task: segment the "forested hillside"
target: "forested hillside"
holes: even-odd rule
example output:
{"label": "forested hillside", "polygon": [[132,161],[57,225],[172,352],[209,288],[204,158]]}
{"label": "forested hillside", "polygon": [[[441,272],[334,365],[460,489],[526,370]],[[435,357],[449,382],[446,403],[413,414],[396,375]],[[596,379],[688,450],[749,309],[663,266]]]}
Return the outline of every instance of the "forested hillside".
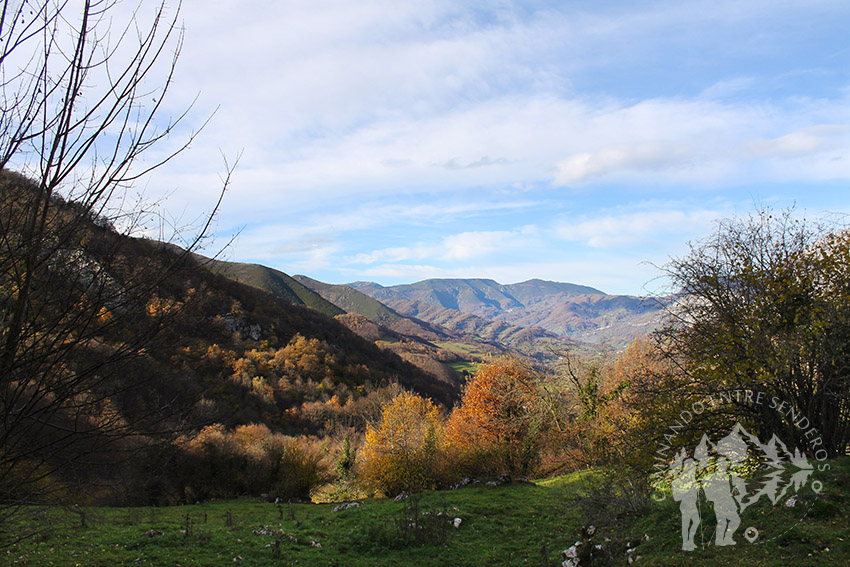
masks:
{"label": "forested hillside", "polygon": [[[4,277],[2,282],[4,317],[3,334],[7,427],[3,441],[7,490],[37,498],[45,485],[61,487],[72,481],[88,487],[103,486],[89,497],[108,500],[167,501],[184,499],[183,490],[173,482],[181,477],[182,445],[208,425],[230,428],[259,423],[271,433],[293,435],[324,435],[349,427],[362,428],[391,388],[402,386],[450,406],[457,393],[456,383],[440,381],[353,332],[330,316],[210,271],[206,260],[168,244],[118,234],[109,224],[58,197],[46,202],[42,257],[30,272],[19,272],[21,231],[29,203],[36,198],[38,186],[21,175],[0,172],[0,220],[4,229]],[[16,312],[16,294],[30,274],[34,281],[25,310]],[[74,422],[87,424],[71,435],[64,432]],[[312,292],[292,281],[307,298]],[[127,454],[126,463],[114,457]],[[22,324],[14,322],[20,312]]]}

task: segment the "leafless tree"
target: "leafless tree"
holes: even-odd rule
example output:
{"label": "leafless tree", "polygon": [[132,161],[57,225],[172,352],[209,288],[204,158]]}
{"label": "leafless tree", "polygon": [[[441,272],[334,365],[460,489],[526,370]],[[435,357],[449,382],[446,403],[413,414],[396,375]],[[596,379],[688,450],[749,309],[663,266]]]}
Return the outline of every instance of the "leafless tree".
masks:
{"label": "leafless tree", "polygon": [[20,510],[51,495],[67,495],[67,484],[56,480],[69,465],[111,448],[138,428],[113,406],[127,382],[115,376],[123,361],[144,355],[144,349],[181,304],[178,291],[163,292],[168,278],[206,237],[233,170],[227,166],[217,201],[189,235],[181,235],[181,250],[170,248],[140,264],[130,260],[142,242],[131,237],[152,212],[139,201],[127,199],[137,182],[185,150],[198,133],[184,134],[183,142],[162,153],[170,138],[187,119],[189,109],[169,119],[164,102],[172,83],[184,36],[178,23],[179,5],[173,10],[163,2],[145,18],[140,7],[127,13],[115,0],[9,0],[0,7],[0,530]]}

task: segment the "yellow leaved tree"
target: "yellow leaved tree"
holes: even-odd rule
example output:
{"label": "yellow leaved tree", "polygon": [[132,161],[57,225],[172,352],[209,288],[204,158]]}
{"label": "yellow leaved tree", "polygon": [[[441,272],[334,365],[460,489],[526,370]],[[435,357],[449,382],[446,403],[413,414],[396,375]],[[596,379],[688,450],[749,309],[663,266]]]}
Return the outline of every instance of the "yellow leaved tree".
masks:
{"label": "yellow leaved tree", "polygon": [[443,430],[443,423],[440,409],[430,400],[409,392],[403,392],[382,406],[381,420],[375,425],[368,428],[362,453],[363,457],[362,478],[367,487],[388,495],[404,492],[412,492],[435,487],[437,482],[438,446]]}

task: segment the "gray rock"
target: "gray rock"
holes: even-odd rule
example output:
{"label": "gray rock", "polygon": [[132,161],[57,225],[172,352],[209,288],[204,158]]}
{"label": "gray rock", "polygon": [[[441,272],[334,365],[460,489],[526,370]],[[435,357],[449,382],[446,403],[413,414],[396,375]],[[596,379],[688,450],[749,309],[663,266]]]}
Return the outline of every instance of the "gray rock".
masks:
{"label": "gray rock", "polygon": [[362,503],[354,501],[356,502],[351,502],[343,503],[333,508],[332,512],[336,512],[349,509],[360,507]]}

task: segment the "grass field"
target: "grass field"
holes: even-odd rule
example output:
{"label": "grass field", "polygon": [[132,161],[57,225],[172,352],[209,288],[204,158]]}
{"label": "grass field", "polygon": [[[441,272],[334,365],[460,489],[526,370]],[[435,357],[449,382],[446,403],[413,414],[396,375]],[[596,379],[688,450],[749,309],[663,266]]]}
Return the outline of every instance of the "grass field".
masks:
{"label": "grass field", "polygon": [[471,374],[475,372],[481,365],[480,363],[464,361],[459,361],[455,362],[448,363],[448,366],[452,368],[458,375],[462,374],[464,370]]}
{"label": "grass field", "polygon": [[[364,566],[424,565],[449,566],[521,565],[560,566],[560,552],[582,539],[586,550],[601,544],[594,565],[628,565],[627,557],[638,558],[636,565],[658,566],[731,565],[850,565],[850,458],[832,462],[832,469],[818,476],[825,487],[818,498],[804,494],[795,508],[767,503],[746,513],[735,546],[720,548],[713,546],[713,516],[706,509],[697,541],[703,546],[690,553],[681,552],[679,510],[669,498],[637,513],[626,513],[621,502],[598,488],[598,474],[579,473],[532,483],[516,483],[495,487],[476,485],[458,490],[424,493],[418,503],[418,515],[410,501],[366,500],[359,507],[333,512],[334,504],[274,504],[245,499],[163,508],[33,509],[30,518],[15,525],[12,532],[27,536],[17,544],[0,551],[0,564],[28,566],[99,566],[138,565],[170,566],[273,565]],[[756,525],[763,535],[751,544],[741,535],[745,527]],[[583,528],[591,524],[597,528],[591,539],[584,535]],[[458,528],[453,526],[456,517],[462,519]]]}

